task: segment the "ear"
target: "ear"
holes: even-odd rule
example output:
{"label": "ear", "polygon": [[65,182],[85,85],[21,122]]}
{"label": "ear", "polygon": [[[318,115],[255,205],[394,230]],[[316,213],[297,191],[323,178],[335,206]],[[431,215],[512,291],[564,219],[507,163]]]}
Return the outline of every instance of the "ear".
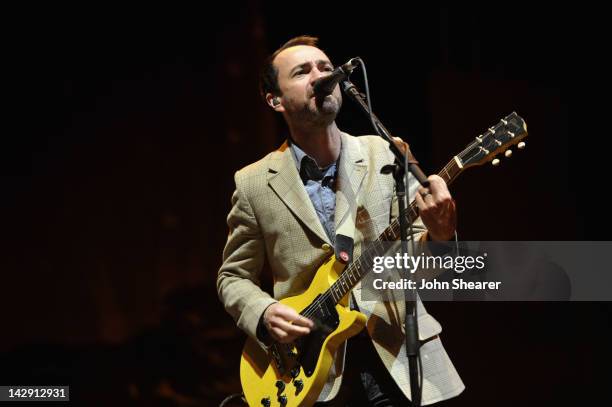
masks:
{"label": "ear", "polygon": [[266,100],[267,104],[277,112],[282,112],[284,111],[284,107],[282,105],[281,98],[280,96],[276,96],[271,93],[267,93],[266,96]]}

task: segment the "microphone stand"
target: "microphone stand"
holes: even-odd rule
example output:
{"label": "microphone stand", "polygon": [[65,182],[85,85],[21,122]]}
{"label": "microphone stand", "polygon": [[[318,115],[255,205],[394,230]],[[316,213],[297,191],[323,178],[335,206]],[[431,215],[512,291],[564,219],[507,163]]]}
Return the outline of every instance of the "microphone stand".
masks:
{"label": "microphone stand", "polygon": [[[398,148],[389,132],[369,108],[364,98],[352,82],[347,79],[342,84],[344,92],[360,105],[362,109],[372,120],[377,129],[377,133],[384,139],[389,142],[389,147],[395,156],[395,164],[383,167],[382,172],[387,174],[392,172],[395,180],[398,202],[400,231],[402,254],[408,253],[407,240],[406,195],[406,186],[404,181],[406,166],[424,188],[429,186],[429,181],[418,165],[418,163],[407,145],[406,156]],[[406,342],[406,349],[408,360],[412,403],[416,407],[421,406],[421,392],[419,376],[419,365],[420,361],[419,354],[420,349],[416,303],[416,296],[414,290],[409,290],[406,300],[406,316],[405,320]]]}
{"label": "microphone stand", "polygon": [[[359,104],[368,117],[371,117],[374,123],[379,130],[378,133],[384,139],[389,142],[391,151],[392,151],[396,158],[396,165],[400,166],[403,172],[405,169],[404,165],[405,159],[404,155],[395,144],[390,133],[379,120],[375,114],[369,111],[368,106],[362,95],[357,89],[355,85],[347,79],[342,82],[344,92]],[[408,146],[406,153],[408,160],[408,169],[424,188],[430,187],[426,176],[418,165],[418,162],[412,154]]]}

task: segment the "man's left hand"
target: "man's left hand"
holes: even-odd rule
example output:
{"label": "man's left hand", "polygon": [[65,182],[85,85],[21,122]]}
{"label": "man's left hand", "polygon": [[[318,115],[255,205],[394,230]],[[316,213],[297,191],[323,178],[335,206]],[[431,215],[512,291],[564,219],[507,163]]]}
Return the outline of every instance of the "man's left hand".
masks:
{"label": "man's left hand", "polygon": [[428,177],[430,185],[429,188],[420,187],[416,196],[416,200],[421,219],[427,228],[431,240],[438,241],[446,241],[451,239],[454,235],[456,228],[456,207],[445,182],[440,176],[432,175]]}

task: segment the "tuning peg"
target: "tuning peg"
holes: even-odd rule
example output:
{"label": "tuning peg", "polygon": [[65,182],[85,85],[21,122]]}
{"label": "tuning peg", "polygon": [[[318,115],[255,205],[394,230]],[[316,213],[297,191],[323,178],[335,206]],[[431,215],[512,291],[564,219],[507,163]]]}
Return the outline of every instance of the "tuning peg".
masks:
{"label": "tuning peg", "polygon": [[504,155],[508,158],[512,156],[512,150],[508,149],[509,150],[506,150]]}
{"label": "tuning peg", "polygon": [[524,142],[520,142],[520,144],[519,142],[517,146],[518,148],[519,149],[524,149],[526,147],[526,143]]}
{"label": "tuning peg", "polygon": [[496,158],[496,159],[493,160],[492,163],[493,166],[498,166],[500,164],[500,160]]}

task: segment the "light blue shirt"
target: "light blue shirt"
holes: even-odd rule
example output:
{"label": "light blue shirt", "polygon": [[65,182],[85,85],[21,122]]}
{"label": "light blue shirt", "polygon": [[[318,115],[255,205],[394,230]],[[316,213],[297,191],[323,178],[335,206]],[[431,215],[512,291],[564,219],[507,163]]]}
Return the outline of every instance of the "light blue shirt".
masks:
{"label": "light blue shirt", "polygon": [[[303,176],[302,165],[317,165],[315,160],[310,157],[293,142],[289,144],[295,158],[298,171],[302,177],[303,184],[310,198],[319,219],[332,244],[335,244],[335,183],[337,175],[337,161],[324,169],[318,169],[323,173],[323,178],[319,180],[308,178]],[[309,164],[303,160],[312,160],[312,164]]]}

